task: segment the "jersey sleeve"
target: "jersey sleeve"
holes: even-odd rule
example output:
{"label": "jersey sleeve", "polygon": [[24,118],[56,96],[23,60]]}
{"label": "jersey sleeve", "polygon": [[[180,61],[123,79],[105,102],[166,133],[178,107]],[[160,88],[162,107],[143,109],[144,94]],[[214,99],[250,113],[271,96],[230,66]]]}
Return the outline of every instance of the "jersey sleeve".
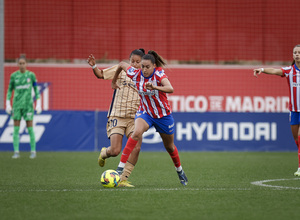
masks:
{"label": "jersey sleeve", "polygon": [[31,74],[32,72],[31,76],[32,80],[32,84],[35,94],[36,99],[39,99],[40,97],[39,90],[38,92],[37,80],[35,75],[32,71]]}
{"label": "jersey sleeve", "polygon": [[161,67],[160,67],[156,69],[156,75],[159,76],[159,81],[161,84],[162,79],[167,78],[168,78],[164,71]]}
{"label": "jersey sleeve", "polygon": [[115,65],[113,66],[103,70],[103,74],[104,80],[112,80],[116,71],[118,67],[118,65]]}
{"label": "jersey sleeve", "polygon": [[129,66],[127,69],[126,73],[128,77],[132,79],[140,70],[138,69],[133,68],[135,67]]}
{"label": "jersey sleeve", "polygon": [[282,77],[288,77],[288,73],[291,71],[292,67],[293,66],[288,66],[290,67],[283,67],[281,68],[282,72],[281,78]]}
{"label": "jersey sleeve", "polygon": [[13,73],[10,77],[9,85],[8,88],[7,93],[6,100],[10,100],[12,95],[12,92],[14,88],[14,76]]}

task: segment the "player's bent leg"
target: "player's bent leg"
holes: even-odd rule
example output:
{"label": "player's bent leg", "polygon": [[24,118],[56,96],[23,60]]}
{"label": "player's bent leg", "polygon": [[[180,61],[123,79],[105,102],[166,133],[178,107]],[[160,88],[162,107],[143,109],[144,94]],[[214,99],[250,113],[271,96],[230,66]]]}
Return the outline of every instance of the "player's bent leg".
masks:
{"label": "player's bent leg", "polygon": [[169,134],[160,133],[161,136],[163,140],[164,145],[170,156],[175,166],[179,179],[181,184],[185,186],[188,184],[188,180],[185,173],[182,168],[179,155],[177,148],[174,144],[174,136],[173,134],[169,135]]}
{"label": "player's bent leg", "polygon": [[121,151],[122,147],[122,143],[123,135],[117,134],[112,134],[110,137],[111,146],[107,148],[105,147],[102,148],[98,158],[98,163],[100,167],[104,167],[105,163],[105,160],[110,157],[114,157],[118,156]]}
{"label": "player's bent leg", "polygon": [[120,181],[127,181],[133,170],[135,166],[135,165],[129,162],[129,159],[126,163],[122,173],[120,177]]}
{"label": "player's bent leg", "polygon": [[115,157],[119,155],[121,151],[122,147],[122,140],[121,138],[119,143],[111,144],[111,145],[107,150],[107,157]]}
{"label": "player's bent leg", "polygon": [[129,180],[128,179],[132,172],[138,160],[138,158],[141,146],[142,140],[139,140],[135,147],[131,153],[125,165],[124,170],[121,176],[121,181],[125,180]]}
{"label": "player's bent leg", "polygon": [[135,127],[134,131],[130,137],[129,137],[125,147],[123,150],[121,157],[120,162],[116,170],[120,175],[122,175],[125,165],[131,153],[136,146],[137,144],[142,138],[143,133],[148,130],[149,126],[145,120],[141,118],[137,118],[135,121]]}
{"label": "player's bent leg", "polygon": [[139,154],[141,149],[142,139],[139,139],[137,143],[130,155],[128,159],[128,160],[131,164],[136,165],[136,164],[138,160]]}
{"label": "player's bent leg", "polygon": [[106,157],[103,158],[105,159],[111,157],[115,157],[119,155],[122,149],[122,146],[123,134],[118,133],[114,133],[110,135],[110,140],[111,146],[107,148]]}

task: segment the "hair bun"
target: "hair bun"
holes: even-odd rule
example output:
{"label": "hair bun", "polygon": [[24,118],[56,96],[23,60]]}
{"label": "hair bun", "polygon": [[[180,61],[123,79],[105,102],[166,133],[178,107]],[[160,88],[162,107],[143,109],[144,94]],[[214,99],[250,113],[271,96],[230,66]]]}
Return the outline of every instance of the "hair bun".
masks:
{"label": "hair bun", "polygon": [[18,58],[22,59],[26,59],[26,54],[20,54],[20,57]]}

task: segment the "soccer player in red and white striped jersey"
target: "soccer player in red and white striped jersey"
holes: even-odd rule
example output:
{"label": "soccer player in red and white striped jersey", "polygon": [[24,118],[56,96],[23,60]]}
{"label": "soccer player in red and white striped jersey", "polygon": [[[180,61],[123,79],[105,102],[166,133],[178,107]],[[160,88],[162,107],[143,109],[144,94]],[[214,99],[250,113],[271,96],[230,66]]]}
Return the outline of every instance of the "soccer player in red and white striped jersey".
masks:
{"label": "soccer player in red and white striped jersey", "polygon": [[286,77],[289,88],[289,92],[290,98],[289,102],[290,118],[291,131],[298,149],[298,159],[299,163],[298,170],[293,174],[296,176],[300,176],[300,44],[293,47],[293,61],[291,66],[287,67],[282,67],[281,69],[267,68],[254,69],[254,76],[257,77],[261,73],[273,75],[277,75],[282,77]]}
{"label": "soccer player in red and white striped jersey", "polygon": [[147,131],[150,127],[154,126],[159,133],[163,141],[165,147],[172,159],[181,183],[182,184],[187,186],[188,180],[182,168],[177,148],[174,143],[174,133],[175,129],[173,116],[169,105],[166,93],[173,93],[173,88],[162,68],[166,64],[162,57],[154,51],[148,51],[148,54],[144,55],[142,59],[142,69],[137,69],[124,62],[120,63],[114,77],[112,84],[112,89],[120,89],[116,82],[119,74],[122,70],[126,71],[128,77],[130,77],[137,87],[140,98],[140,106],[135,118],[135,127],[131,136],[128,140],[122,153],[121,160],[118,166],[117,171],[121,174],[129,156],[136,145],[142,138],[143,133]]}
{"label": "soccer player in red and white striped jersey", "polygon": [[171,110],[168,101],[166,93],[156,90],[146,91],[145,86],[148,82],[153,84],[155,86],[162,86],[162,80],[166,78],[167,80],[167,77],[164,72],[163,68],[156,68],[152,75],[148,77],[144,76],[141,69],[136,69],[133,67],[128,67],[127,71],[127,75],[135,82],[138,89],[141,100],[141,105],[140,103],[139,111],[146,111],[151,117],[156,118],[161,118],[170,114],[171,114]]}

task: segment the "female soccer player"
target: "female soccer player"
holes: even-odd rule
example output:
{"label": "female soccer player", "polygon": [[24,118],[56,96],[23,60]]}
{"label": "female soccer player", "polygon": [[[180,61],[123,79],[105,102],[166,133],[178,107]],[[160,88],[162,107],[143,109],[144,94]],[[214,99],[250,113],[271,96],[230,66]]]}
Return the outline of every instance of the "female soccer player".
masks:
{"label": "female soccer player", "polygon": [[[20,121],[22,116],[26,122],[27,127],[30,138],[30,142],[31,150],[30,158],[32,159],[36,158],[36,148],[35,135],[33,129],[33,121],[34,111],[32,93],[32,87],[35,93],[36,99],[36,110],[37,114],[40,114],[42,110],[41,107],[40,95],[37,86],[37,81],[36,77],[34,73],[26,69],[27,63],[25,56],[20,56],[18,62],[19,70],[11,74],[10,79],[9,85],[6,98],[6,112],[12,115],[14,122],[13,140],[14,154],[12,158],[16,159],[20,157],[19,150],[19,135]],[[12,94],[13,89],[14,90],[13,109],[11,106],[10,101]]]}
{"label": "female soccer player", "polygon": [[[99,156],[98,161],[99,166],[103,167],[105,164],[105,159],[110,157],[114,157],[118,156],[122,149],[122,141],[124,133],[127,137],[129,137],[133,131],[134,127],[134,121],[135,113],[137,112],[140,100],[139,97],[138,92],[131,79],[127,77],[125,72],[122,72],[117,82],[121,85],[119,90],[115,90],[113,96],[111,105],[107,115],[108,119],[107,126],[107,135],[110,140],[111,146],[102,148]],[[121,187],[134,187],[127,181],[134,167],[137,162],[140,150],[141,144],[141,140],[137,145],[127,162],[123,173],[121,176],[121,180],[118,186]],[[118,64],[110,68],[102,70],[98,69],[95,63],[95,59],[93,55],[90,55],[87,61],[92,66],[95,76],[100,79],[111,80],[113,77],[118,66]],[[141,60],[144,54],[144,49],[138,49],[132,51],[129,58],[130,64],[136,68],[141,68]]]}
{"label": "female soccer player", "polygon": [[117,83],[118,74],[122,71],[126,71],[128,77],[132,79],[139,91],[140,98],[141,100],[139,108],[135,118],[135,128],[124,149],[117,170],[120,174],[123,171],[126,161],[138,142],[142,140],[142,136],[150,127],[154,126],[159,133],[163,141],[165,148],[171,156],[181,183],[187,186],[188,180],[182,168],[177,148],[174,144],[174,121],[166,93],[173,93],[173,88],[162,68],[166,64],[162,57],[154,51],[149,51],[142,59],[142,68],[138,69],[124,62],[120,63],[113,79],[112,84],[113,89],[121,88]]}
{"label": "female soccer player", "polygon": [[282,69],[266,68],[254,69],[254,76],[257,77],[261,73],[273,75],[277,75],[282,77],[286,77],[289,87],[290,101],[289,105],[290,115],[290,122],[292,134],[294,138],[296,144],[298,148],[298,159],[299,163],[298,170],[293,174],[296,176],[300,176],[300,125],[300,69],[300,44],[293,47],[293,61],[291,65],[292,66],[280,68]]}

